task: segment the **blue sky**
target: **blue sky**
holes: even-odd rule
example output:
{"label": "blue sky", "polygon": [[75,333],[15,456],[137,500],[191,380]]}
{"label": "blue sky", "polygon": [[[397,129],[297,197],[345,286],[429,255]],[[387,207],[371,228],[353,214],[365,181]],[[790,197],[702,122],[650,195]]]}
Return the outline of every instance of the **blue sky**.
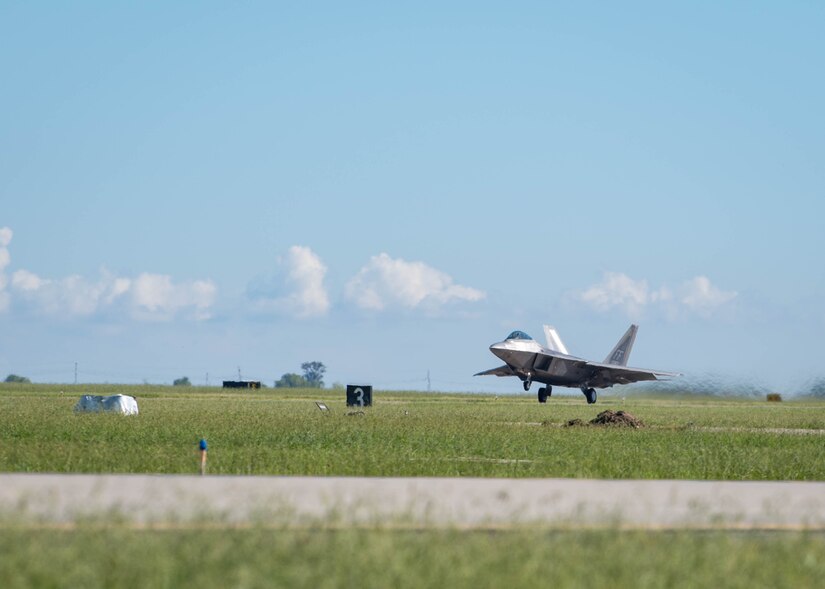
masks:
{"label": "blue sky", "polygon": [[822,335],[825,329],[825,154],[824,7],[812,2],[651,3],[417,3],[402,7],[378,3],[75,3],[0,3],[0,330],[0,371],[48,382],[72,382],[75,361],[81,382],[167,382],[186,374],[196,384],[241,375],[269,382],[313,359],[328,365],[327,383],[363,381],[390,388],[424,388],[428,369],[435,389],[507,392],[518,389],[518,381],[470,376],[497,363],[486,347],[517,327],[539,337],[543,322],[556,325],[572,354],[602,359],[632,320],[641,326],[631,365],[741,380],[793,392],[824,372]]}

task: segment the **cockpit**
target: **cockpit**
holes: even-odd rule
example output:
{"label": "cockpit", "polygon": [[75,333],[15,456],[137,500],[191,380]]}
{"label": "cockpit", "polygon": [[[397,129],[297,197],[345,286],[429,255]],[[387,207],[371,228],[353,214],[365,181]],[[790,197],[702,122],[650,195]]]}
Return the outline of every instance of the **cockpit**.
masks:
{"label": "cockpit", "polygon": [[506,340],[532,340],[533,338],[524,332],[518,330],[514,331],[507,336]]}

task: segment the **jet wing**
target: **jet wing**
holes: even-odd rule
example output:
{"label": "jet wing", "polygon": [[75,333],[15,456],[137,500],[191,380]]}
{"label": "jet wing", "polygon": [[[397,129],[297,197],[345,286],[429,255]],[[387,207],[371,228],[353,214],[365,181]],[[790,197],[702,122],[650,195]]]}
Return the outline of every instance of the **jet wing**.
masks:
{"label": "jet wing", "polygon": [[492,369],[487,370],[476,374],[474,376],[486,375],[505,376],[515,376],[515,374],[509,366],[505,365],[500,367]]}
{"label": "jet wing", "polygon": [[593,370],[590,380],[591,386],[611,386],[614,384],[627,384],[635,382],[644,381],[662,380],[682,375],[679,373],[665,372],[639,368],[633,368],[612,364],[588,362],[588,366]]}

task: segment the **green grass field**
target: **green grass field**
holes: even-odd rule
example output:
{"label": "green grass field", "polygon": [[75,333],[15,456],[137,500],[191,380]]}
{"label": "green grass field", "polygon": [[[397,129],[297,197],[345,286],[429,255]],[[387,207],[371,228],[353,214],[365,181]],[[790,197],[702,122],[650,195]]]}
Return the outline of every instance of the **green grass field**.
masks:
{"label": "green grass field", "polygon": [[106,529],[50,530],[0,530],[0,585],[6,589],[33,587],[201,588],[208,587],[340,587],[375,588],[466,587],[478,588],[519,587],[632,587],[636,588],[687,587],[797,588],[820,587],[825,574],[825,536],[800,533],[594,532],[553,532],[532,530],[503,532],[351,530],[189,530],[139,531],[115,527]]}
{"label": "green grass field", "polygon": [[[274,390],[225,393],[218,389],[185,389],[165,387],[6,385],[0,388],[0,472],[138,473],[196,473],[198,440],[205,437],[210,445],[208,471],[216,474],[640,478],[739,480],[825,480],[825,403],[813,401],[775,402],[686,398],[604,397],[593,407],[576,397],[552,399],[543,405],[528,397],[376,392],[374,406],[356,414],[345,406],[343,392],[324,390]],[[105,414],[74,414],[73,406],[84,391],[97,394],[125,393],[137,397],[141,414],[132,418]],[[644,429],[563,427],[570,418],[590,419],[605,408],[624,409],[645,421]],[[327,414],[318,410],[313,401],[322,400],[332,409]]]}
{"label": "green grass field", "polygon": [[[825,481],[825,403],[808,400],[777,403],[677,396],[655,398],[603,396],[596,406],[588,406],[581,397],[554,398],[542,406],[531,397],[375,392],[375,406],[359,414],[346,407],[341,390],[271,390],[227,393],[217,389],[159,387],[0,385],[0,472],[195,473],[198,467],[196,444],[202,436],[208,440],[210,474],[649,478]],[[42,528],[10,520],[0,526],[0,587],[498,587],[502,586],[621,587],[817,587],[825,576],[825,534],[788,532],[671,532],[542,530],[531,528],[496,531],[357,529],[222,528],[145,530],[119,525]],[[135,417],[74,414],[73,406],[82,393],[136,395],[142,413]],[[605,408],[628,410],[648,425],[642,429],[563,427],[570,418],[589,420]],[[322,414],[313,402],[324,401],[332,410]]]}

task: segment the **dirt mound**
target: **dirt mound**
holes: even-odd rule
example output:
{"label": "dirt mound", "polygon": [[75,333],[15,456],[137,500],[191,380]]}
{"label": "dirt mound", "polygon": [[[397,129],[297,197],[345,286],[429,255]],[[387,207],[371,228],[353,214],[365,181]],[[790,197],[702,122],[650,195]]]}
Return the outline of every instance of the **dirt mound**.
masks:
{"label": "dirt mound", "polygon": [[644,423],[639,419],[632,415],[621,410],[618,411],[606,410],[596,415],[598,416],[588,422],[585,422],[578,418],[568,421],[564,427],[589,426],[587,425],[600,426],[617,426],[639,428],[644,427]]}
{"label": "dirt mound", "polygon": [[619,411],[605,410],[597,415],[597,417],[590,421],[591,424],[596,425],[613,425],[637,428],[644,427],[644,423],[642,421],[631,414],[620,410]]}

